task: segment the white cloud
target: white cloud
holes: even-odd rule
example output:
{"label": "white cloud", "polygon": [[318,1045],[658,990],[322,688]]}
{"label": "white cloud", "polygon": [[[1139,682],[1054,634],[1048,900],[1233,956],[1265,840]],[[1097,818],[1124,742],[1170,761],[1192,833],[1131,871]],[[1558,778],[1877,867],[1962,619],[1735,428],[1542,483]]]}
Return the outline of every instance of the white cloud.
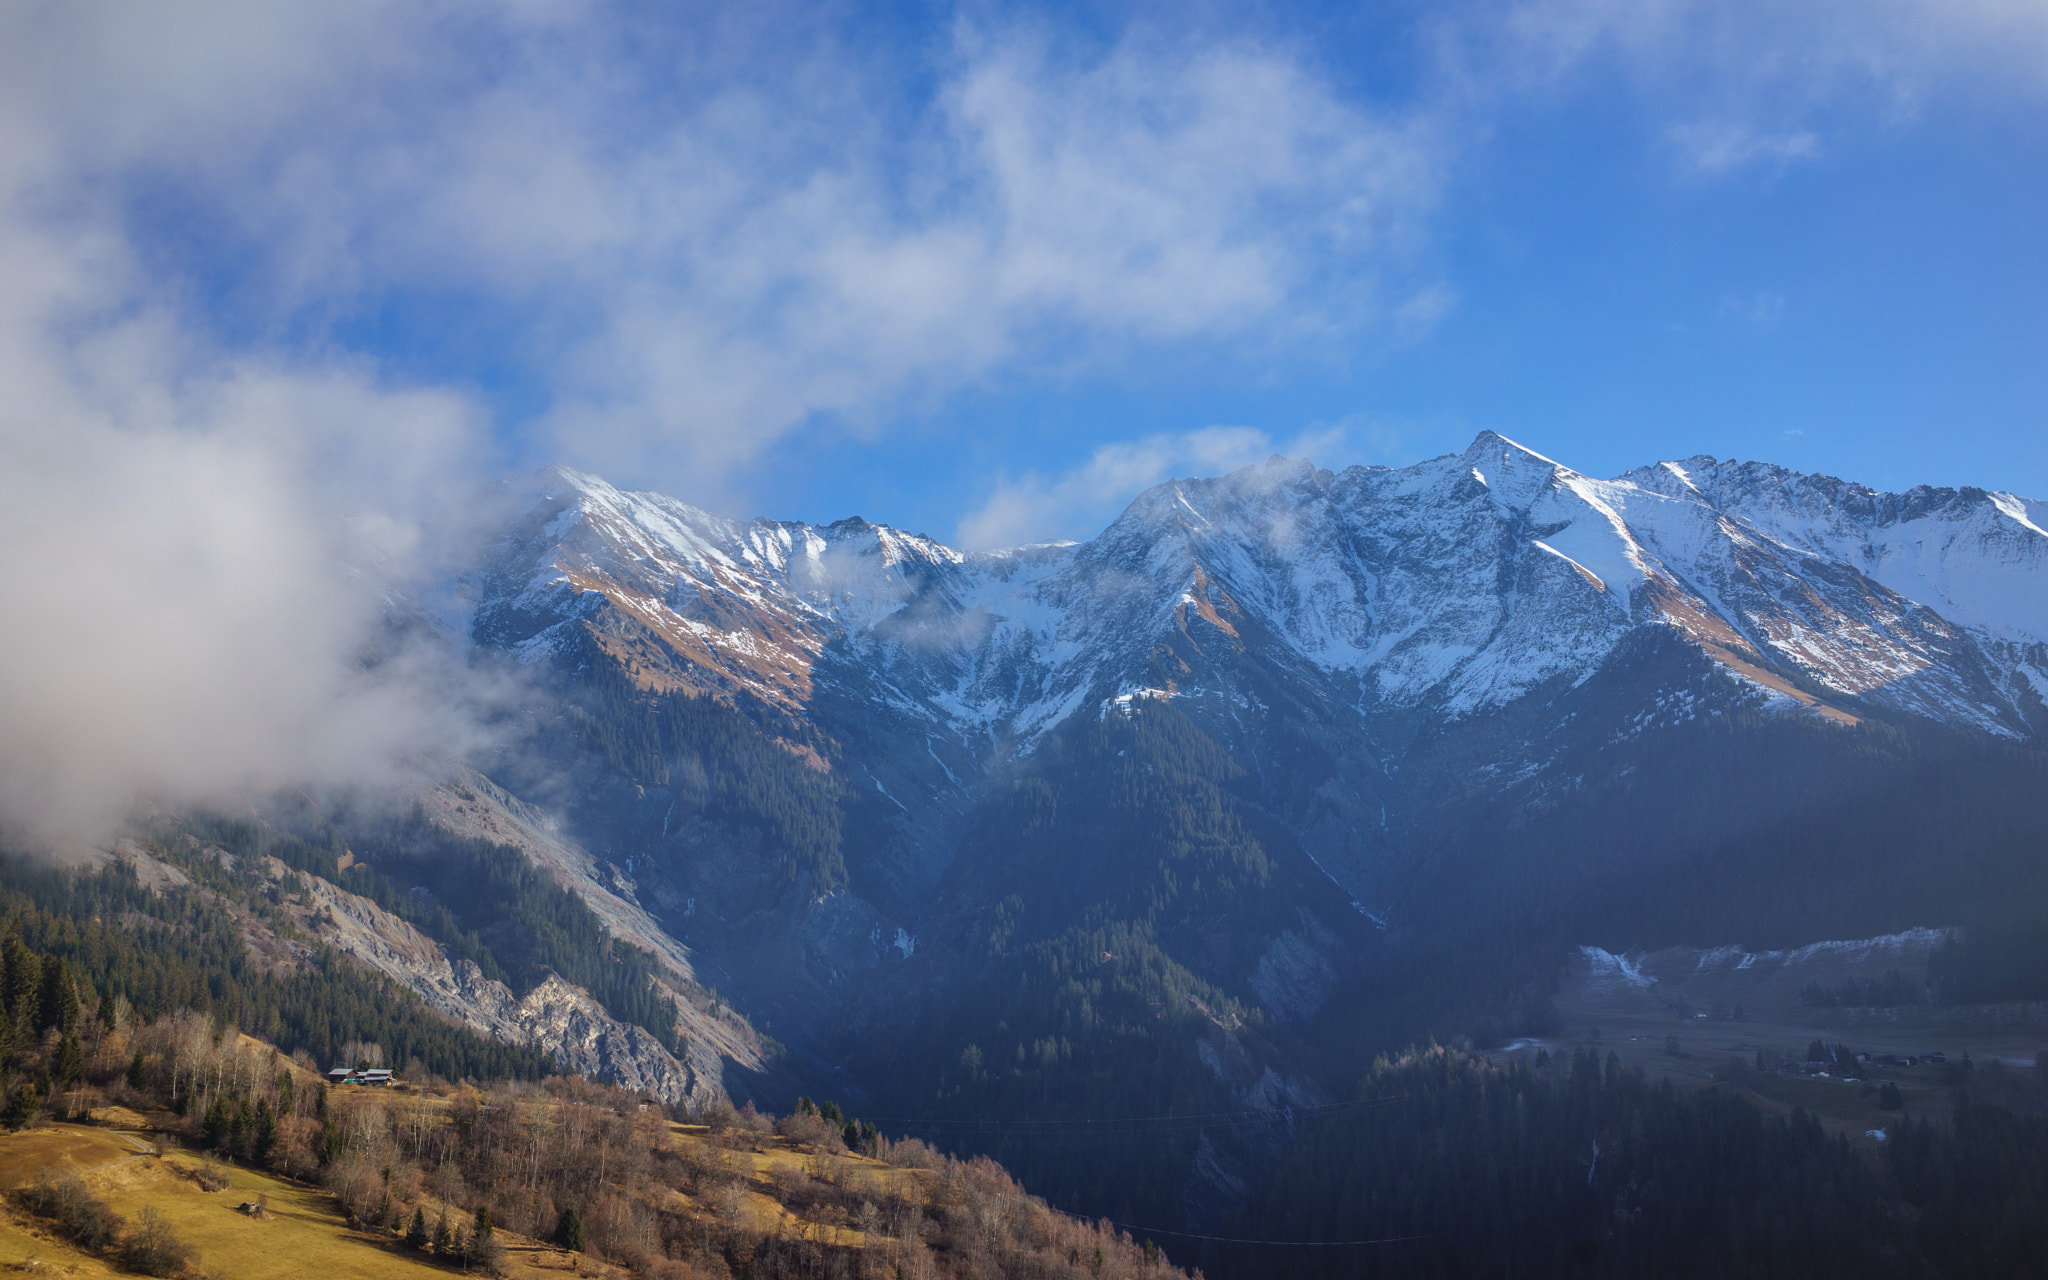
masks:
{"label": "white cloud", "polygon": [[1674,127],[1666,133],[1682,170],[1701,176],[1718,176],[1759,163],[1779,172],[1795,161],[1817,158],[1821,151],[1819,136],[1810,130],[1781,133],[1760,132],[1739,124],[1713,122]]}
{"label": "white cloud", "polygon": [[[967,30],[933,66],[878,65],[752,9],[678,15],[679,40],[628,41],[602,10],[450,0],[419,6],[238,0],[144,7],[87,1],[0,10],[0,492],[0,653],[0,818],[45,833],[102,831],[134,797],[217,800],[284,783],[384,776],[411,751],[460,748],[467,724],[403,658],[366,675],[357,659],[390,589],[432,583],[460,532],[448,518],[493,447],[473,397],[460,387],[409,387],[347,349],[348,326],[421,296],[462,324],[498,325],[499,358],[531,368],[552,405],[525,447],[611,467],[649,461],[697,496],[789,428],[826,413],[860,427],[907,398],[941,394],[1006,368],[1083,368],[1108,352],[1338,325],[1415,233],[1437,181],[1434,143],[1423,126],[1349,106],[1297,56],[1264,46],[1125,42],[1084,58],[1022,33]],[[898,87],[908,70],[937,75],[937,91],[915,101]],[[1185,446],[1198,461],[1225,457],[1227,432]],[[1136,477],[1149,465],[1135,456],[1102,464]]]}
{"label": "white cloud", "polygon": [[1724,294],[1720,303],[1720,314],[1725,318],[1733,319],[1761,328],[1773,328],[1782,322],[1786,304],[1785,296],[1767,289],[1750,295]]}
{"label": "white cloud", "polygon": [[1051,478],[1032,471],[1016,481],[1004,477],[981,508],[962,519],[958,536],[960,546],[989,549],[1057,538],[1088,536],[1140,491],[1180,473],[1212,475],[1260,461],[1272,453],[1270,439],[1264,431],[1246,427],[1214,426],[1177,434],[1158,433],[1138,440],[1101,445],[1085,462]]}
{"label": "white cloud", "polygon": [[1775,94],[1790,102],[1871,90],[1907,99],[1939,86],[1943,92],[1987,90],[2037,95],[2048,90],[2048,10],[2034,0],[1606,0],[1484,0],[1460,13],[1446,37],[1471,71],[1519,90],[1574,75],[1589,63],[1608,58],[1667,92],[1738,98]]}
{"label": "white cloud", "polygon": [[[1184,50],[1123,46],[1097,62],[1064,62],[1021,37],[968,43],[922,134],[895,148],[854,140],[854,160],[759,174],[726,148],[753,144],[709,135],[702,120],[686,121],[670,144],[691,154],[690,173],[718,175],[708,190],[667,171],[596,174],[608,205],[650,208],[656,220],[623,228],[620,259],[569,283],[580,296],[608,299],[587,340],[572,344],[565,365],[573,398],[552,423],[557,440],[587,457],[655,446],[697,467],[723,467],[818,413],[863,420],[913,399],[944,394],[1006,367],[1072,372],[1161,343],[1229,339],[1260,345],[1331,320],[1327,307],[1356,305],[1329,278],[1369,282],[1409,236],[1434,192],[1435,159],[1420,128],[1386,123],[1346,106],[1294,60],[1253,48]],[[679,188],[713,207],[674,242],[660,206]]]}
{"label": "white cloud", "polygon": [[[1802,160],[1822,144],[1814,105],[1873,95],[1899,110],[1959,83],[2039,93],[2048,63],[2048,10],[2030,0],[1839,0],[1718,6],[1698,0],[1489,0],[1464,10],[1443,40],[1467,87],[1396,109],[1347,98],[1308,51],[1271,43],[1129,36],[1082,54],[1042,31],[963,25],[939,51],[843,47],[793,10],[705,7],[627,31],[601,5],[233,0],[153,5],[32,2],[0,7],[0,280],[0,564],[0,807],[49,823],[111,813],[134,790],[178,796],[382,768],[427,730],[412,704],[364,684],[352,660],[386,586],[433,580],[453,495],[497,444],[467,388],[409,384],[348,348],[388,308],[488,330],[495,362],[526,369],[548,407],[518,448],[648,475],[700,499],[782,433],[824,416],[864,432],[899,408],[995,378],[1095,372],[1168,347],[1248,354],[1414,340],[1448,314],[1456,288],[1414,268],[1447,167],[1492,114],[1602,58],[1619,58],[1643,83],[1699,173]],[[1255,460],[1269,445],[1257,431],[1218,428],[1103,448],[1073,473],[1006,481],[962,529],[977,543],[1082,531],[1152,479]]]}
{"label": "white cloud", "polygon": [[1439,18],[1436,29],[1444,76],[1456,99],[1480,122],[1555,91],[1573,89],[1616,73],[1631,88],[1640,116],[1656,125],[1685,176],[1712,177],[1818,158],[1831,130],[1888,128],[1917,115],[1930,100],[1984,98],[2035,102],[2048,93],[2048,7],[2035,0],[1477,0]]}
{"label": "white cloud", "polygon": [[1455,290],[1443,283],[1436,283],[1421,289],[1392,309],[1395,331],[1405,341],[1415,341],[1432,334],[1457,307],[1458,296]]}
{"label": "white cloud", "polygon": [[193,163],[192,134],[235,134],[261,99],[302,76],[317,81],[319,30],[280,30],[266,5],[212,15],[55,5],[13,7],[0,22],[0,316],[0,597],[0,828],[41,839],[97,838],[139,799],[222,802],[279,786],[387,779],[408,758],[469,745],[472,731],[426,654],[401,646],[373,673],[361,661],[389,589],[425,580],[448,522],[428,520],[475,467],[476,415],[457,395],[387,387],[361,362],[233,352],[206,340],[180,317],[178,290],[165,288],[127,235],[115,190],[136,165]]}
{"label": "white cloud", "polygon": [[[547,387],[554,406],[527,446],[599,467],[688,476],[697,495],[781,434],[822,414],[862,426],[897,407],[1018,368],[1071,373],[1163,344],[1225,340],[1259,347],[1381,314],[1379,278],[1417,243],[1440,176],[1441,143],[1422,119],[1385,116],[1349,103],[1286,49],[1130,39],[1083,57],[1029,31],[966,27],[936,64],[885,67],[831,47],[711,50],[678,83],[654,55],[625,55],[598,29],[521,21],[484,6],[450,3],[350,19],[269,9],[202,75],[204,40],[173,41],[167,68],[114,22],[57,22],[72,63],[44,77],[65,114],[96,121],[55,145],[80,161],[61,181],[110,184],[117,199],[164,192],[231,231],[255,306],[292,325],[373,309],[393,291],[435,291],[488,314]],[[895,84],[917,73],[937,75],[929,96],[906,102]],[[238,31],[245,12],[220,10],[203,30]],[[480,39],[503,48],[488,62],[469,53]],[[133,69],[138,90],[106,73]]]}
{"label": "white cloud", "polygon": [[1175,477],[1214,476],[1265,461],[1276,453],[1332,466],[1343,466],[1361,439],[1377,453],[1409,454],[1398,433],[1385,424],[1353,417],[1333,424],[1318,424],[1279,444],[1265,431],[1243,426],[1213,426],[1182,433],[1164,433],[1098,446],[1084,462],[1053,476],[1031,471],[1018,478],[1002,477],[982,505],[961,520],[956,539],[961,547],[992,549],[1038,541],[1087,538],[1100,530],[1142,490]]}

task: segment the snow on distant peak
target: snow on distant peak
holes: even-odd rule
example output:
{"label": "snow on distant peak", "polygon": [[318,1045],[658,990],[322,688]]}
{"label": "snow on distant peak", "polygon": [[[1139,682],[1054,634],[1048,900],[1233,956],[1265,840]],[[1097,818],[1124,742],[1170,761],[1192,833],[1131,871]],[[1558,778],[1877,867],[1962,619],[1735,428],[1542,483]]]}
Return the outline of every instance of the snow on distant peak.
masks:
{"label": "snow on distant peak", "polygon": [[1686,489],[1695,494],[1699,493],[1698,486],[1694,484],[1690,475],[1684,466],[1677,462],[1666,461],[1658,464],[1661,469],[1677,479]]}
{"label": "snow on distant peak", "polygon": [[1480,431],[1463,455],[1467,459],[1483,456],[1498,457],[1508,461],[1522,456],[1535,463],[1554,468],[1571,470],[1554,460],[1495,431],[1489,429]]}
{"label": "snow on distant peak", "polygon": [[[1255,649],[1261,661],[1346,682],[1367,709],[1430,709],[1455,717],[1511,701],[1551,680],[1583,681],[1636,628],[1673,626],[1743,679],[1784,682],[1769,669],[1791,667],[1835,689],[2004,733],[2023,725],[2022,690],[2048,689],[2036,646],[2048,636],[2048,510],[2011,494],[1964,489],[1882,494],[1832,478],[1698,456],[1598,481],[1489,430],[1459,453],[1400,468],[1354,466],[1336,474],[1281,456],[1218,477],[1169,480],[1144,491],[1094,540],[972,553],[855,517],[828,525],[724,519],[658,494],[625,492],[574,468],[552,467],[531,480],[559,504],[529,550],[529,614],[547,597],[564,627],[585,625],[562,592],[600,590],[699,660],[801,706],[813,666],[831,649],[848,672],[864,663],[894,710],[965,732],[1029,739],[1090,704],[1149,690],[1159,645],[1195,645],[1226,666]],[[1985,669],[2005,694],[1980,688]]]}
{"label": "snow on distant peak", "polygon": [[2006,492],[1992,492],[1987,495],[1990,502],[2004,515],[2034,534],[2048,539],[2048,527],[2044,527],[2044,522],[2048,522],[2048,503],[2034,502]]}

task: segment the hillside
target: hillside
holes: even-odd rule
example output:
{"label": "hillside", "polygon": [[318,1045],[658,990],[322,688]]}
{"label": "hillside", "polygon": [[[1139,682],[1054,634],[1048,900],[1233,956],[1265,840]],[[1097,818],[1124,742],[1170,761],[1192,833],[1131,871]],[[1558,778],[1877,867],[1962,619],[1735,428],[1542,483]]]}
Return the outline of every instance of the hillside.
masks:
{"label": "hillside", "polygon": [[[1151,1244],[1052,1211],[986,1159],[964,1164],[807,1102],[779,1121],[719,1103],[679,1121],[648,1096],[558,1075],[538,1084],[454,1084],[422,1074],[385,1089],[327,1082],[315,1063],[186,1012],[148,1020],[103,1006],[52,957],[38,957],[55,981],[55,1023],[44,1047],[8,1054],[9,1104],[0,1141],[0,1258],[87,1275],[123,1271],[232,1277],[445,1274],[452,1268],[508,1276],[562,1273],[664,1277],[818,1275],[1176,1275]],[[15,937],[6,943],[10,979],[33,957]],[[381,1046],[356,1044],[351,1054],[374,1057]]]}
{"label": "hillside", "polygon": [[[428,1076],[381,1088],[325,1082],[313,1063],[191,1015],[123,1020],[76,987],[42,983],[33,1020],[56,1016],[44,1045],[8,1055],[14,1086],[0,1139],[0,1262],[73,1274],[328,1275],[699,1276],[1123,1277],[1181,1275],[1149,1239],[1056,1211],[984,1157],[962,1162],[807,1098],[780,1120],[719,1104],[679,1118],[643,1095],[564,1076],[526,1084],[451,1085]],[[1856,972],[1926,951],[1931,939],[1911,936],[1763,957],[1587,956],[1573,1006],[1610,1018],[1607,1030],[1575,1028],[1576,1044],[1519,1045],[1499,1060],[1441,1047],[1378,1059],[1342,1100],[1224,1116],[1124,1116],[1085,1124],[1032,1121],[1030,1140],[1075,1160],[1134,1146],[1165,1146],[1186,1126],[1280,1125],[1290,1136],[1271,1183],[1189,1247],[1220,1275],[1295,1276],[1518,1274],[1879,1277],[2019,1273],[2048,1257],[2041,1216],[2023,1211],[2048,1166],[2048,1075],[1991,1060],[1860,1066],[1846,1044],[1816,1044],[1846,1080],[1736,1056],[1713,1057],[1701,1091],[1657,1082],[1658,1067],[1688,1067],[1705,1043],[1771,1031],[1720,1012],[1696,1030],[1689,1010],[1598,1004],[1712,968],[1749,973],[1767,997],[1791,975]],[[11,990],[25,951],[13,938],[3,946]],[[1634,1025],[1673,1031],[1639,1054]]]}

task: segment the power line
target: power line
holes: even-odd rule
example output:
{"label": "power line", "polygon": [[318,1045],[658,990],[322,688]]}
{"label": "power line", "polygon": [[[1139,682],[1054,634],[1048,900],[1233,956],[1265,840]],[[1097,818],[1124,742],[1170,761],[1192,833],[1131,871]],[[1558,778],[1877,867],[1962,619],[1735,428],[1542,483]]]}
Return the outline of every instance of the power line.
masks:
{"label": "power line", "polygon": [[1422,1095],[1402,1094],[1358,1101],[1277,1108],[1110,1118],[994,1119],[864,1116],[858,1118],[874,1124],[891,1124],[963,1133],[1012,1131],[1024,1136],[1065,1132],[1080,1134],[1138,1134],[1202,1128],[1275,1119],[1307,1119],[1374,1110],[1407,1101]]}
{"label": "power line", "polygon": [[1266,1240],[1216,1236],[1138,1226],[1109,1220],[1114,1225],[1129,1231],[1165,1235],[1204,1241],[1276,1247],[1347,1247],[1370,1246],[1431,1239],[1440,1233],[1435,1233],[1346,1241],[1310,1241]]}
{"label": "power line", "polygon": [[1357,1247],[1405,1242],[1435,1238],[1439,1233],[1433,1233],[1344,1241],[1310,1241],[1268,1240],[1218,1236],[1137,1225],[1104,1218],[1092,1219],[1048,1205],[1050,1211],[1087,1224],[1103,1221],[1129,1232],[1162,1235],[1213,1242],[1279,1247]]}
{"label": "power line", "polygon": [[[1381,1109],[1425,1095],[1406,1093],[1350,1102],[1201,1113],[1173,1113],[1153,1116],[1088,1119],[945,1120],[907,1117],[858,1117],[868,1123],[898,1125],[953,1137],[1006,1132],[1013,1137],[1066,1143],[1148,1139],[1159,1134],[1228,1126],[1278,1118],[1322,1118]],[[1104,1218],[1093,1218],[1061,1209],[1037,1197],[1019,1198],[1084,1224],[1105,1222],[1127,1232],[1211,1242],[1268,1247],[1364,1247],[1431,1239],[1440,1232],[1344,1241],[1274,1240],[1219,1236],[1140,1225]]]}

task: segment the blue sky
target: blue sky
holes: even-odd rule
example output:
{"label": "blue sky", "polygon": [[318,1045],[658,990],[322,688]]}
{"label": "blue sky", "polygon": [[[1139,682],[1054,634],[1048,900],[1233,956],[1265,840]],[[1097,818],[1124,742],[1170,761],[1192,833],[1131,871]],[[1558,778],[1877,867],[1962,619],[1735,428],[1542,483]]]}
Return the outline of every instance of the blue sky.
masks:
{"label": "blue sky", "polygon": [[701,4],[576,0],[20,0],[0,7],[0,713],[0,815],[70,839],[108,830],[137,795],[223,802],[276,785],[367,784],[485,740],[471,708],[517,697],[463,678],[431,644],[364,671],[361,645],[394,600],[421,602],[460,629],[459,577],[508,475],[557,459],[730,513],[827,520],[855,513],[974,546],[1093,534],[1147,484],[1291,453],[1328,465],[1412,462],[1494,429],[1596,476],[1696,453],[1772,460],[1887,487],[1970,483],[2048,498],[2048,7],[2039,0],[1450,0],[1437,4]]}
{"label": "blue sky", "polygon": [[1969,483],[2048,495],[2048,8],[2021,0],[1477,1],[1436,6],[718,6],[448,3],[421,5],[176,4],[145,20],[120,7],[20,5],[8,18],[7,256],[51,268],[8,306],[0,354],[42,421],[83,414],[119,439],[160,432],[238,449],[337,508],[417,523],[459,479],[563,460],[730,512],[825,520],[852,513],[975,544],[1092,533],[1145,483],[1290,451],[1329,465],[1414,462],[1493,428],[1594,475],[1692,453],[1767,459],[1888,487]]}

